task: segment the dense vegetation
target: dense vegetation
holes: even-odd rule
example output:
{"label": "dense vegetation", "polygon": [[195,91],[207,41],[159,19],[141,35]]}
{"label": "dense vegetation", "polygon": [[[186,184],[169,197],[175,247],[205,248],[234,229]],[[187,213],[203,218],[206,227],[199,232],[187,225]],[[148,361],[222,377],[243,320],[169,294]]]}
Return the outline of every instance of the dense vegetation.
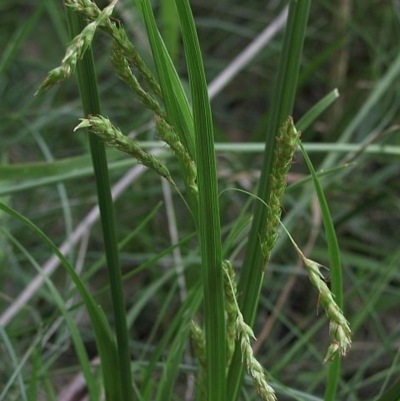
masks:
{"label": "dense vegetation", "polygon": [[[107,400],[237,400],[273,399],[272,387],[278,400],[350,400],[399,401],[399,274],[398,221],[400,216],[399,141],[400,5],[398,1],[307,0],[277,1],[191,1],[202,57],[199,51],[187,1],[178,1],[178,14],[172,0],[144,1],[95,2],[100,9],[113,14],[64,7],[58,0],[0,2],[0,133],[2,138],[0,176],[1,227],[0,246],[0,400],[101,400],[105,391]],[[76,54],[64,59],[70,40],[93,20],[94,37],[72,77],[50,77],[48,88],[34,97],[49,71],[62,64],[69,66]],[[216,78],[224,77],[236,57],[268,26],[277,26],[277,33],[219,88]],[[292,117],[316,174],[299,148],[290,161],[299,139],[288,115]],[[278,23],[287,4],[292,8],[286,32]],[[346,357],[337,355],[346,351],[347,320],[353,335]],[[173,64],[169,62],[155,29],[157,23]],[[211,109],[206,96],[205,79],[209,84]],[[90,69],[92,50],[97,80]],[[110,184],[116,196],[112,204],[109,195]],[[127,38],[136,46],[133,54],[126,42]],[[131,59],[139,53],[145,65]],[[128,133],[136,142],[124,142]],[[71,5],[87,2],[67,0]],[[100,203],[102,218],[95,207]]]}

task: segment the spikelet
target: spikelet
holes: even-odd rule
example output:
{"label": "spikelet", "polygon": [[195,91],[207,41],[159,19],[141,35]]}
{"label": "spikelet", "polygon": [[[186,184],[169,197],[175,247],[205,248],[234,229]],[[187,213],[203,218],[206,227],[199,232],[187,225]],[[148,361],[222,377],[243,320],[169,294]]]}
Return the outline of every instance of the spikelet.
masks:
{"label": "spikelet", "polygon": [[197,175],[197,171],[195,163],[189,154],[189,153],[185,146],[183,145],[174,129],[162,118],[156,115],[156,126],[160,139],[167,143],[173,151],[180,163],[184,171],[183,177],[187,190],[191,193],[192,199],[197,200],[198,196]]}
{"label": "spikelet", "polygon": [[280,128],[276,139],[275,152],[273,158],[272,172],[269,178],[271,180],[270,197],[268,201],[267,220],[268,222],[266,232],[260,235],[260,243],[265,262],[268,262],[273,248],[277,239],[277,229],[279,225],[281,214],[281,202],[286,186],[286,177],[292,162],[293,156],[299,142],[300,134],[295,128],[290,115]]}
{"label": "spikelet", "polygon": [[161,176],[167,179],[174,187],[176,186],[167,168],[158,158],[143,150],[135,140],[126,136],[116,127],[112,125],[109,119],[99,115],[100,116],[90,116],[85,119],[81,119],[81,123],[73,130],[75,131],[82,128],[89,128],[90,132],[95,134],[111,146],[116,148],[135,157],[140,163],[154,170]]}
{"label": "spikelet", "polygon": [[338,355],[345,356],[351,345],[351,330],[349,324],[342,311],[334,300],[334,296],[327,285],[323,276],[319,269],[323,266],[310,259],[306,258],[287,230],[282,224],[283,228],[286,232],[302,262],[308,273],[311,284],[319,291],[319,301],[330,321],[329,325],[330,345],[324,360],[324,363],[330,363]]}
{"label": "spikelet", "polygon": [[115,0],[109,5],[97,14],[95,19],[83,29],[81,33],[76,36],[67,47],[65,55],[60,66],[50,71],[45,79],[36,92],[35,95],[47,90],[70,76],[75,70],[77,62],[82,58],[91,45],[97,27],[110,17],[117,1]]}
{"label": "spikelet", "polygon": [[195,354],[200,364],[199,368],[199,372],[198,376],[197,381],[200,391],[202,395],[201,399],[206,401],[207,397],[207,390],[206,386],[207,374],[206,351],[205,338],[203,331],[196,321],[192,321],[190,327],[190,333],[191,341],[193,348]]}
{"label": "spikelet", "polygon": [[224,286],[226,305],[227,313],[230,319],[234,320],[235,331],[236,337],[239,341],[242,354],[242,360],[245,364],[248,372],[252,378],[254,384],[258,392],[264,401],[276,401],[275,393],[273,389],[269,384],[263,368],[254,356],[251,344],[251,339],[255,339],[254,333],[250,326],[245,323],[243,316],[239,308],[236,297],[236,287],[234,277],[234,272],[232,266],[229,261],[224,261],[223,267],[226,278]]}
{"label": "spikelet", "polygon": [[349,347],[351,346],[351,332],[350,327],[342,311],[336,303],[333,295],[325,282],[324,278],[320,271],[321,265],[307,258],[301,253],[300,257],[309,275],[310,282],[319,291],[319,302],[325,311],[330,321],[329,327],[329,331],[331,343],[326,354],[324,361],[326,363],[332,362],[336,355],[345,356]]}
{"label": "spikelet", "polygon": [[[114,41],[114,47],[119,49],[128,62],[133,64],[157,96],[161,97],[161,91],[158,82],[137,51],[135,47],[128,38],[128,37],[123,26],[110,18],[100,20],[99,27],[107,33]],[[82,13],[85,17],[92,21],[97,20],[102,12],[95,3],[89,0],[65,0],[65,5],[74,10],[74,11]]]}
{"label": "spikelet", "polygon": [[155,114],[165,118],[165,113],[161,108],[158,103],[149,93],[144,90],[133,73],[126,58],[118,47],[114,46],[113,52],[111,56],[111,60],[116,71],[118,75],[137,95],[142,104],[147,108],[153,111]]}

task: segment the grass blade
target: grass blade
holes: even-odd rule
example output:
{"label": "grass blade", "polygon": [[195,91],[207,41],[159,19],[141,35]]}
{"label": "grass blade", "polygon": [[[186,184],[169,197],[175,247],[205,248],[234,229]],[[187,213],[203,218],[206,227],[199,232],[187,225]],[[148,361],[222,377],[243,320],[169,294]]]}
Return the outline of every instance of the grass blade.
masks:
{"label": "grass blade", "polygon": [[[103,376],[106,381],[106,376],[119,377],[121,386],[121,400],[128,401],[133,400],[133,392],[130,362],[129,342],[125,311],[125,304],[120,266],[112,198],[104,143],[94,135],[90,134],[89,141],[95,175],[100,214],[103,231],[104,244],[110,283],[116,329],[117,345],[118,354],[117,365],[111,366],[103,365]],[[77,66],[77,74],[81,99],[85,115],[94,114],[100,114],[100,103],[97,89],[96,76],[92,52],[88,50]],[[71,33],[74,38],[86,26],[83,17],[67,9],[67,15]],[[114,400],[120,399],[112,394],[107,394]]]}
{"label": "grass blade", "polygon": [[223,286],[222,252],[217,177],[212,116],[201,52],[196,30],[189,2],[186,0],[176,2],[180,21],[189,77],[190,88],[192,97],[196,152],[199,197],[198,230],[201,250],[204,297],[205,328],[207,369],[207,384],[208,400],[221,401],[226,400],[226,355],[225,320]]}
{"label": "grass blade", "polygon": [[[100,394],[94,375],[91,371],[91,367],[82,337],[79,332],[76,324],[63,298],[53,283],[47,275],[45,281],[48,288],[51,299],[57,305],[65,321],[71,336],[79,362],[83,372],[90,397],[90,400],[97,400]],[[15,238],[10,234],[5,234],[10,240],[22,253],[31,264],[41,273],[43,273],[43,269],[41,267],[24,246]]]}
{"label": "grass blade", "polygon": [[[113,400],[120,400],[120,385],[119,381],[114,379],[114,373],[117,362],[117,351],[115,342],[105,317],[102,311],[96,304],[85,285],[63,254],[58,249],[54,243],[35,225],[29,220],[21,215],[16,211],[0,202],[0,209],[7,213],[25,225],[46,243],[57,257],[68,273],[76,286],[84,302],[91,320],[95,334],[96,342],[101,359],[104,364],[103,370],[104,374],[104,386],[106,390],[106,394],[114,396]],[[71,335],[74,335],[73,330]]]}
{"label": "grass blade", "polygon": [[297,121],[296,126],[299,131],[304,132],[323,112],[339,97],[339,93],[337,89],[334,89],[314,105],[301,119]]}
{"label": "grass blade", "polygon": [[[391,85],[393,85],[400,73],[400,54],[393,61],[386,73],[382,77],[374,86],[374,88],[365,102],[349,123],[338,140],[339,143],[347,143],[356,130],[363,122],[371,112],[378,102],[379,103],[387,92]],[[322,169],[324,169],[332,167],[337,159],[337,155],[333,154],[329,154],[325,159],[321,166]]]}
{"label": "grass blade", "polygon": [[386,392],[379,397],[376,401],[398,401],[400,396],[400,379],[399,379],[395,381],[395,382]]}
{"label": "grass blade", "polygon": [[153,12],[149,0],[137,0],[138,7],[142,11],[147,30],[148,35],[161,88],[169,124],[176,128],[181,141],[186,147],[191,157],[195,158],[195,152],[193,120],[188,100],[185,94],[177,73],[166,47],[157,28]]}

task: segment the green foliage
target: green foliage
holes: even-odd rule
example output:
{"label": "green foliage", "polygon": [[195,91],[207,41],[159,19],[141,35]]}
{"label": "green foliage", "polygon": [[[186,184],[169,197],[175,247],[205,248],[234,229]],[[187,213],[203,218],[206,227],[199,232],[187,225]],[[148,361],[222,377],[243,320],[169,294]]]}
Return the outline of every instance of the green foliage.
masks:
{"label": "green foliage", "polygon": [[[201,3],[184,0],[92,2],[88,0],[65,0],[65,8],[50,0],[21,5],[8,0],[1,3],[0,97],[2,146],[0,173],[1,219],[0,352],[3,362],[0,370],[0,400],[76,400],[71,383],[86,382],[76,391],[88,394],[90,400],[216,400],[350,400],[393,401],[399,399],[397,342],[399,333],[397,321],[399,275],[397,246],[399,127],[396,119],[400,101],[396,84],[400,71],[397,41],[399,9],[395,1],[377,8],[373,1],[318,1]],[[266,47],[263,34],[251,45],[262,50],[256,57],[242,50],[269,24],[279,30]],[[222,92],[207,94],[207,81],[227,74]],[[284,16],[286,4],[289,16],[283,33],[275,16]],[[300,130],[302,154],[296,154]],[[283,234],[278,223],[281,219],[289,234]],[[316,314],[320,305],[327,314]],[[329,268],[326,279],[321,266]]]}

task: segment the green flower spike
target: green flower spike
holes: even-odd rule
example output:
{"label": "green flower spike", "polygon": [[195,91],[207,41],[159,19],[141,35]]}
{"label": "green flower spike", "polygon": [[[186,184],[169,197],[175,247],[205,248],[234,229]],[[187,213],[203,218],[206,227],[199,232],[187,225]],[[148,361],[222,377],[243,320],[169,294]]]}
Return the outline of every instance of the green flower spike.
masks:
{"label": "green flower spike", "polygon": [[[236,292],[234,278],[234,271],[229,261],[224,261],[223,266],[226,278],[225,289],[225,297],[229,305],[225,308],[227,308],[228,315],[231,315],[230,319],[235,319],[235,325],[236,337],[239,341],[242,353],[242,360],[246,365],[247,370],[253,380],[253,382],[258,392],[264,401],[277,401],[273,388],[268,383],[263,367],[254,356],[251,344],[251,339],[255,339],[254,333],[250,326],[245,323],[242,313],[239,308],[236,297]],[[229,285],[230,289],[227,288]]]}
{"label": "green flower spike", "polygon": [[261,238],[261,246],[265,262],[269,261],[271,253],[277,239],[277,229],[280,221],[281,211],[281,202],[286,186],[286,177],[291,165],[293,157],[299,142],[300,134],[295,128],[291,117],[289,116],[279,130],[276,140],[276,144],[273,162],[272,172],[270,176],[271,184],[270,198],[267,203],[268,204],[267,219],[268,223],[266,232]]}
{"label": "green flower spike", "polygon": [[81,119],[81,123],[73,130],[75,131],[82,128],[89,128],[90,132],[94,133],[109,145],[133,156],[142,164],[154,170],[161,176],[165,178],[175,187],[176,186],[166,166],[160,162],[157,158],[142,149],[135,140],[126,136],[117,128],[111,124],[110,120],[102,116],[90,116],[85,119]]}
{"label": "green flower spike", "polygon": [[336,303],[334,299],[334,296],[326,284],[325,279],[319,269],[323,266],[312,260],[306,258],[291,236],[290,234],[282,224],[302,262],[308,273],[311,284],[319,291],[319,302],[325,311],[330,321],[329,331],[331,342],[324,360],[324,363],[330,363],[338,355],[345,356],[351,345],[351,330],[349,324],[342,311]]}
{"label": "green flower spike", "polygon": [[95,33],[98,26],[110,16],[118,0],[115,0],[97,15],[96,19],[85,27],[80,34],[75,37],[68,46],[64,57],[60,66],[50,71],[45,79],[36,92],[35,96],[49,89],[70,76],[75,70],[78,60],[80,60],[91,45]]}

